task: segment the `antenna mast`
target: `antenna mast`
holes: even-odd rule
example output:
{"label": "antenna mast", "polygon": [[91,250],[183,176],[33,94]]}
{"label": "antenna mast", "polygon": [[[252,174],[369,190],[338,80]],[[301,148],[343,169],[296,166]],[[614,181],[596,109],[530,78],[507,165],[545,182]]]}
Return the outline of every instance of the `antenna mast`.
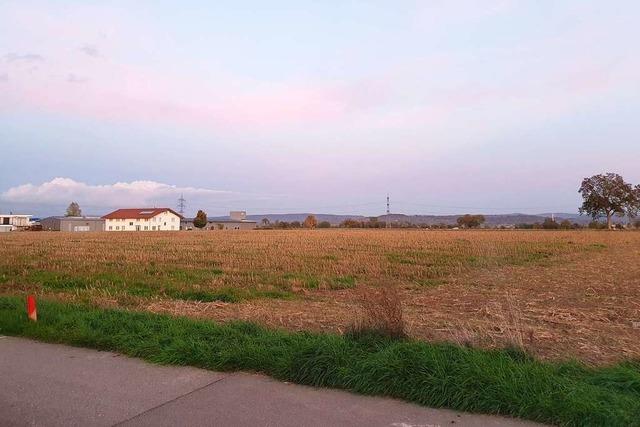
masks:
{"label": "antenna mast", "polygon": [[186,206],[186,201],[184,198],[182,192],[178,201],[178,206],[179,212],[181,216],[184,216],[184,210]]}

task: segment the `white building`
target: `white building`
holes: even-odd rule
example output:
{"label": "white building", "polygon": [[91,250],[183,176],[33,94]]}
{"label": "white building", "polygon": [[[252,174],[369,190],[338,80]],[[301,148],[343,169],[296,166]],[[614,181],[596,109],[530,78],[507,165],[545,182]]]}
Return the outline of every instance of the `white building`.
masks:
{"label": "white building", "polygon": [[135,209],[119,209],[102,217],[105,221],[105,231],[176,231],[180,230],[180,220],[183,218],[177,213],[171,209],[167,208],[139,208]]}
{"label": "white building", "polygon": [[13,231],[26,228],[31,226],[31,215],[0,214],[0,232],[5,231]]}

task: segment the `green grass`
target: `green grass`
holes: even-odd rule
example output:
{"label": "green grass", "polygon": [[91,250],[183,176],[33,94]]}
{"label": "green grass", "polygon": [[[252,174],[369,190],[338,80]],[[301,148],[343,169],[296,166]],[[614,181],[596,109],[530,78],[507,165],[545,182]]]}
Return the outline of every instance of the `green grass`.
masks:
{"label": "green grass", "polygon": [[[436,251],[430,250],[403,250],[399,252],[386,253],[386,260],[392,265],[419,266],[429,278],[441,278],[461,269],[473,269],[497,267],[509,265],[523,266],[530,265],[546,265],[559,255],[568,251],[572,244],[568,242],[558,242],[540,243],[535,245],[523,245],[502,243],[507,250],[503,253],[467,254],[464,247],[471,242],[464,239],[458,239],[449,246],[440,248]],[[592,244],[581,248],[586,251],[607,248],[600,244]]]}
{"label": "green grass", "polygon": [[[190,301],[197,301],[210,302],[217,301],[235,303],[247,300],[260,298],[283,299],[291,299],[295,296],[288,286],[284,288],[272,287],[263,290],[256,287],[235,287],[229,286],[218,288],[204,288],[199,285],[206,278],[223,274],[222,270],[217,269],[188,271],[175,269],[171,271],[168,278],[153,278],[153,266],[146,270],[150,277],[143,280],[135,277],[130,278],[111,272],[104,272],[87,277],[79,275],[75,276],[65,273],[40,270],[29,271],[28,281],[48,290],[60,292],[71,292],[97,289],[117,294],[124,294],[136,297],[150,297],[157,296]],[[0,275],[0,283],[4,282],[4,275]]]}
{"label": "green grass", "polygon": [[184,365],[224,371],[242,370],[262,372],[279,379],[308,385],[340,388],[364,394],[390,396],[433,407],[446,407],[465,411],[508,415],[561,425],[640,426],[640,363],[629,362],[602,368],[588,368],[576,362],[559,364],[540,362],[518,351],[489,351],[406,340],[395,340],[367,334],[342,336],[269,330],[249,323],[237,322],[221,324],[205,321],[118,310],[106,310],[43,300],[39,302],[37,323],[27,322],[23,300],[16,297],[0,297],[0,334],[12,335],[118,352],[158,363]]}
{"label": "green grass", "polygon": [[318,289],[320,285],[320,279],[309,274],[299,273],[286,273],[281,277],[288,283],[294,281],[298,281],[302,283],[306,289]]}
{"label": "green grass", "polygon": [[356,285],[356,278],[353,276],[340,276],[332,279],[329,285],[330,289],[345,289],[354,288]]}

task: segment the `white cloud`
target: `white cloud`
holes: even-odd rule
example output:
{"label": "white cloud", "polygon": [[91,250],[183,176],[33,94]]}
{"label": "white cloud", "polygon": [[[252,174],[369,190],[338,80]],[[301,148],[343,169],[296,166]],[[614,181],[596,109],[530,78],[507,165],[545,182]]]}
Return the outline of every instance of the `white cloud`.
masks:
{"label": "white cloud", "polygon": [[120,182],[106,185],[91,185],[68,178],[59,177],[39,185],[25,184],[10,188],[0,195],[0,200],[10,204],[59,206],[65,205],[72,201],[76,201],[82,206],[90,207],[92,211],[98,208],[137,207],[174,207],[178,198],[182,193],[187,200],[203,202],[227,199],[233,192],[191,187],[182,187],[151,181]]}

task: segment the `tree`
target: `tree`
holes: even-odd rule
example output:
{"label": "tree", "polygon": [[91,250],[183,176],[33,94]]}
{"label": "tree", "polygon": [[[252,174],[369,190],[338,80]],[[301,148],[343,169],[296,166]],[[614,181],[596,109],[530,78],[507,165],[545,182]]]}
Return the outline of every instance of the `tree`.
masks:
{"label": "tree", "polygon": [[196,216],[193,221],[193,225],[198,228],[202,229],[203,228],[207,225],[207,213],[202,210],[198,210]]}
{"label": "tree", "polygon": [[553,219],[551,218],[545,218],[545,219],[542,224],[542,228],[545,229],[557,229],[559,228],[559,224]]}
{"label": "tree", "polygon": [[82,216],[82,214],[81,209],[78,203],[74,201],[70,203],[66,210],[66,212],[65,216],[70,217],[78,216]]}
{"label": "tree", "polygon": [[270,225],[270,220],[266,217],[261,220],[261,222],[263,227],[269,227]]}
{"label": "tree", "polygon": [[327,229],[327,228],[331,228],[331,223],[327,221],[323,221],[318,224],[318,228]]}
{"label": "tree", "polygon": [[318,223],[318,222],[315,216],[314,215],[310,215],[305,219],[303,224],[304,228],[316,228]]}
{"label": "tree", "polygon": [[457,222],[460,227],[469,228],[476,228],[485,222],[485,217],[482,215],[471,215],[467,214],[463,216],[458,218]]}
{"label": "tree", "polygon": [[340,225],[341,227],[346,228],[360,228],[362,227],[362,223],[353,219],[345,219]]}
{"label": "tree", "polygon": [[583,203],[579,210],[581,214],[588,214],[595,220],[604,215],[607,220],[607,228],[612,229],[612,219],[614,215],[623,216],[627,213],[633,214],[637,213],[640,201],[638,191],[635,189],[619,175],[614,173],[609,173],[592,176],[583,180],[579,192],[583,198]]}
{"label": "tree", "polygon": [[629,224],[631,224],[632,219],[638,217],[640,213],[640,185],[636,185],[633,189],[632,194],[626,208],[626,214],[629,220]]}
{"label": "tree", "polygon": [[575,226],[569,220],[565,219],[559,225],[560,228],[566,230],[571,229]]}

